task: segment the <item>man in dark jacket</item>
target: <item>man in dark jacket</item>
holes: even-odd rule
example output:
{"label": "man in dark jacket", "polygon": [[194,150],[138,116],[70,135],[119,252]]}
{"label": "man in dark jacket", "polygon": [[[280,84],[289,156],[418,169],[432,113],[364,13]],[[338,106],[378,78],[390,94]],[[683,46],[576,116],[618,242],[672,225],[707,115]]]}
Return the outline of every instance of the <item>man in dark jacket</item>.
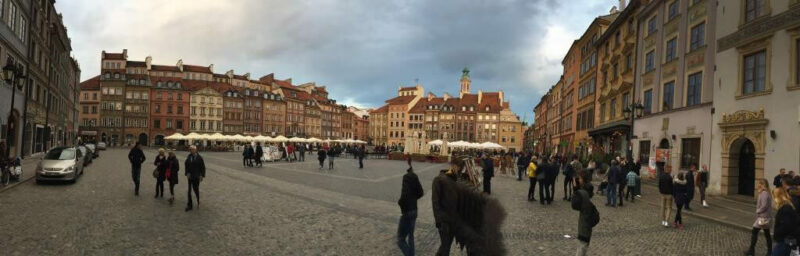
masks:
{"label": "man in dark jacket", "polygon": [[489,154],[484,154],[483,157],[482,161],[483,183],[483,192],[487,194],[491,194],[491,180],[494,175],[494,162],[492,158],[487,155]]}
{"label": "man in dark jacket", "polygon": [[450,170],[442,170],[439,175],[433,180],[432,191],[432,206],[436,226],[439,232],[441,244],[436,254],[438,256],[446,256],[450,254],[451,247],[453,240],[457,238],[467,249],[468,255],[485,255],[480,253],[482,246],[481,241],[483,238],[480,233],[468,224],[465,220],[460,217],[458,206],[460,200],[471,201],[467,198],[462,198],[456,180],[456,170],[463,168],[455,164],[451,164]]}
{"label": "man in dark jacket", "polygon": [[199,207],[199,186],[200,182],[204,179],[206,171],[203,158],[198,154],[196,146],[190,146],[190,153],[187,157],[184,164],[185,168],[185,176],[187,177],[188,189],[188,199],[187,206],[185,211],[190,211],[193,207],[192,195],[192,191],[196,194],[198,209]]}
{"label": "man in dark jacket", "polygon": [[518,156],[517,160],[518,174],[518,181],[521,181],[524,174],[530,162],[530,157],[527,152],[523,152]]}
{"label": "man in dark jacket", "polygon": [[252,157],[254,158],[256,163],[259,167],[263,166],[262,162],[263,152],[264,154],[263,149],[259,142],[257,143],[255,151],[255,155]]}
{"label": "man in dark jacket", "polygon": [[551,204],[554,199],[555,189],[555,185],[560,168],[559,160],[559,156],[551,159],[550,165],[546,174],[546,178],[548,186],[547,187],[548,191],[547,192],[548,197],[547,204]]}
{"label": "man in dark jacket", "polygon": [[594,193],[592,185],[585,180],[586,173],[582,172],[578,174],[575,180],[574,195],[571,200],[571,206],[573,210],[579,211],[578,232],[578,239],[580,243],[576,255],[586,255],[592,234],[592,230],[594,226],[592,219],[594,217],[600,217],[591,215],[596,214],[596,209],[594,205],[591,201],[591,198]]}
{"label": "man in dark jacket", "polygon": [[320,167],[319,168],[320,170],[323,169],[325,160],[327,155],[327,153],[324,148],[319,148],[317,152],[319,164]]}
{"label": "man in dark jacket", "polygon": [[688,211],[692,211],[690,204],[694,197],[695,187],[695,178],[697,171],[697,167],[693,164],[691,164],[689,170],[686,174],[686,188],[687,188],[685,205],[684,209]]}
{"label": "man in dark jacket", "polygon": [[357,151],[357,156],[359,163],[359,169],[363,169],[363,161],[365,157],[366,153],[366,149],[363,145],[356,149]]}
{"label": "man in dark jacket", "polygon": [[540,164],[537,169],[536,176],[537,181],[539,184],[539,191],[540,205],[544,205],[548,203],[549,198],[548,194],[550,190],[549,187],[549,183],[548,174],[550,171],[551,166],[547,157],[543,157]]}
{"label": "man in dark jacket", "polygon": [[607,202],[606,206],[616,207],[617,203],[617,196],[616,194],[618,189],[617,185],[622,175],[621,171],[616,160],[612,160],[611,165],[608,172],[607,179],[608,184],[606,188],[606,192]]}
{"label": "man in dark jacket", "polygon": [[781,178],[786,174],[785,168],[781,168],[779,171],[779,174],[774,177],[773,182],[773,186],[777,188],[782,186],[782,182]]}
{"label": "man in dark jacket", "polygon": [[306,151],[306,148],[304,144],[299,144],[298,146],[297,144],[298,157],[298,161],[304,162],[305,155]]}
{"label": "man in dark jacket", "polygon": [[139,142],[137,142],[133,148],[129,151],[128,157],[132,167],[132,179],[134,183],[135,187],[135,196],[139,195],[140,176],[141,170],[141,163],[145,162],[146,158],[143,152],[140,148]]}
{"label": "man in dark jacket", "polygon": [[411,256],[415,254],[414,237],[414,232],[417,215],[417,200],[423,196],[424,192],[417,175],[413,172],[413,168],[409,167],[406,174],[403,176],[401,196],[397,204],[400,206],[402,215],[399,221],[397,243],[404,255]]}
{"label": "man in dark jacket", "polygon": [[671,207],[673,203],[673,180],[670,174],[670,169],[665,169],[661,173],[658,178],[658,184],[659,192],[662,198],[661,200],[662,218],[662,225],[669,228],[669,219],[670,215]]}

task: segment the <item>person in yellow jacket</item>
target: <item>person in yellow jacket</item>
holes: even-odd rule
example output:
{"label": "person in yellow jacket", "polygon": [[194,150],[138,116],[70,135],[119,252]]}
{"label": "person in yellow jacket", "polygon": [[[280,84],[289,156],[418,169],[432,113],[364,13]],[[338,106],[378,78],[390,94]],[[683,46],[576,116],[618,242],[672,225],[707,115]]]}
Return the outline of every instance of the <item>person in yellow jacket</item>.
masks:
{"label": "person in yellow jacket", "polygon": [[537,167],[536,163],[537,159],[537,156],[533,156],[528,166],[527,170],[527,174],[529,178],[530,184],[529,190],[528,193],[528,201],[536,201],[534,197],[535,197],[535,189],[537,180],[536,177]]}

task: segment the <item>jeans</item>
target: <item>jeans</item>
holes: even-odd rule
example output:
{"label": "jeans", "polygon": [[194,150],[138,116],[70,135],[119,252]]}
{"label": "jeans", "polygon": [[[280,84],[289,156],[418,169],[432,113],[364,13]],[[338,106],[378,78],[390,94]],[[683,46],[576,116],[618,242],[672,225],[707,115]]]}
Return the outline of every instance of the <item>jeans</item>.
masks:
{"label": "jeans", "polygon": [[579,245],[577,249],[576,256],[583,256],[587,255],[589,244],[589,243],[582,241],[579,240]]}
{"label": "jeans", "polygon": [[791,251],[789,247],[785,242],[786,241],[776,241],[776,242],[771,254],[773,256],[789,256]]}
{"label": "jeans", "polygon": [[333,169],[334,167],[334,158],[333,156],[329,156],[328,158],[329,162],[329,169]]}
{"label": "jeans", "polygon": [[698,188],[700,195],[701,203],[705,201],[706,199],[706,190],[707,184],[701,182],[698,187]]}
{"label": "jeans", "polygon": [[623,204],[623,200],[625,189],[625,184],[618,184],[618,192],[617,197],[618,195],[619,205],[622,206]]}
{"label": "jeans", "polygon": [[674,221],[677,224],[682,224],[682,217],[681,213],[684,206],[685,208],[685,203],[678,203],[676,199],[676,215]]}
{"label": "jeans", "polygon": [[397,234],[397,242],[398,246],[405,256],[412,256],[415,254],[414,235],[415,224],[417,216],[417,210],[412,210],[403,214],[400,219],[399,222]]}
{"label": "jeans", "polygon": [[157,177],[156,186],[156,192],[155,196],[158,197],[163,197],[164,191],[164,179],[158,178]]}
{"label": "jeans", "polygon": [[564,194],[566,199],[571,199],[573,190],[572,189],[572,177],[566,176],[565,177],[563,184]]}
{"label": "jeans", "polygon": [[139,194],[140,178],[141,170],[141,166],[137,167],[133,166],[135,167],[132,167],[132,179],[134,183],[135,187],[135,194],[137,195]]}
{"label": "jeans", "polygon": [[363,158],[361,157],[358,158],[359,162],[359,168],[362,169],[363,167]]}
{"label": "jeans", "polygon": [[302,152],[302,150],[299,154],[299,161],[304,161],[305,159],[305,152]]}
{"label": "jeans", "polygon": [[519,166],[518,167],[518,179],[516,180],[521,181],[523,176],[523,175],[526,170],[526,166],[521,165]]}
{"label": "jeans", "polygon": [[438,231],[440,236],[440,246],[436,254],[438,256],[446,256],[450,255],[451,246],[454,238],[454,234],[450,229],[449,225],[443,223],[438,227]]}
{"label": "jeans", "polygon": [[616,203],[617,197],[617,184],[611,183],[609,183],[606,188],[606,192],[607,202],[608,205],[615,206],[617,202]]}
{"label": "jeans", "polygon": [[551,202],[551,197],[550,193],[552,184],[544,180],[541,180],[540,183],[539,191],[540,203],[543,204],[550,202]]}
{"label": "jeans", "polygon": [[169,183],[169,188],[171,195],[171,197],[175,198],[174,197],[174,187],[176,183],[173,183],[171,180]]}
{"label": "jeans", "polygon": [[640,196],[641,194],[641,178],[637,178],[636,181],[635,191],[635,195],[636,195]]}
{"label": "jeans", "polygon": [[625,194],[625,198],[626,200],[630,200],[632,203],[635,199],[635,186],[627,186],[627,188]]}
{"label": "jeans", "polygon": [[673,202],[673,196],[671,195],[662,194],[661,196],[662,198],[661,202],[662,216],[662,220],[664,221],[668,221],[670,214],[671,210],[671,206]]}
{"label": "jeans", "polygon": [[[529,178],[530,186],[529,185],[528,196],[528,200],[531,201],[535,201],[535,191],[537,180],[536,178]],[[541,200],[541,197],[540,198]]]}
{"label": "jeans", "polygon": [[491,181],[492,177],[490,176],[484,176],[483,179],[483,191],[484,193],[491,194]]}
{"label": "jeans", "polygon": [[200,199],[199,192],[199,186],[200,180],[198,179],[193,179],[189,178],[191,179],[187,179],[188,187],[188,197],[187,208],[192,208],[193,204],[192,197],[192,190],[195,193],[198,206],[199,206],[199,197]]}

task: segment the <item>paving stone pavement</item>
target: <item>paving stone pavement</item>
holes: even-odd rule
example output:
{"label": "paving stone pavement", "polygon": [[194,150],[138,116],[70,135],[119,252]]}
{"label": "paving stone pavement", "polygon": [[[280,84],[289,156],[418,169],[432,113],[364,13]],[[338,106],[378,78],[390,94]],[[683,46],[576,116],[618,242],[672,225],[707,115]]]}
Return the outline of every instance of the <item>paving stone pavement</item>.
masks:
{"label": "paving stone pavement", "polygon": [[[39,184],[27,182],[0,194],[0,255],[401,255],[394,242],[399,212],[396,202],[406,167],[402,161],[367,160],[365,169],[359,171],[354,159],[337,158],[335,170],[319,170],[314,157],[306,157],[307,163],[267,163],[263,168],[242,168],[238,153],[203,153],[208,167],[207,177],[200,186],[202,203],[198,210],[186,213],[183,209],[186,199],[186,179],[175,187],[176,203],[171,206],[163,199],[154,199],[154,179],[149,175],[150,165],[143,167],[141,197],[133,196],[125,149],[106,150],[75,184]],[[686,216],[684,231],[659,227],[658,208],[641,202],[629,204],[621,208],[604,208],[602,198],[595,196],[594,201],[601,213],[601,222],[595,229],[590,249],[591,255],[740,255],[749,241],[749,232]],[[564,200],[545,206],[525,201],[528,182],[499,174],[493,181],[494,196],[500,199],[509,214],[503,229],[510,255],[574,255],[576,240],[564,235],[575,236],[577,215]],[[432,217],[429,192],[432,179],[444,165],[413,163],[427,194],[418,202],[420,209],[416,232],[417,254],[433,255],[439,244]],[[154,159],[154,151],[147,150],[148,164]],[[452,255],[466,255],[455,247]],[[759,244],[760,254],[764,254],[763,239]],[[556,200],[563,196],[557,189]],[[185,153],[179,153],[179,158],[184,160]]]}

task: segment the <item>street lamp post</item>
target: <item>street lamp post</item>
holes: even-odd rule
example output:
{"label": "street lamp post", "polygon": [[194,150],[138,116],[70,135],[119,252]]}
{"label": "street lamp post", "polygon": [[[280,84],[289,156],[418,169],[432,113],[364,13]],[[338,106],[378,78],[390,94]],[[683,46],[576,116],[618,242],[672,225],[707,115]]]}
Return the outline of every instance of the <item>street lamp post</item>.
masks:
{"label": "street lamp post", "polygon": [[[6,156],[2,156],[9,160],[11,154],[10,150],[11,144],[11,136],[13,136],[12,130],[16,130],[16,127],[9,127],[11,125],[10,121],[13,115],[15,99],[16,90],[21,90],[24,84],[26,78],[20,69],[14,64],[12,59],[10,57],[7,59],[7,63],[2,70],[3,78],[11,87],[12,92],[11,95],[11,106],[7,120],[9,126],[6,131],[6,137],[8,141],[6,143]],[[18,125],[15,123],[17,127]]]}
{"label": "street lamp post", "polygon": [[628,147],[626,156],[628,160],[632,161],[632,145],[631,143],[635,117],[640,116],[644,108],[641,103],[632,103],[630,106],[626,106],[623,112],[626,119],[629,119],[630,123],[630,130],[626,133],[627,147]]}

